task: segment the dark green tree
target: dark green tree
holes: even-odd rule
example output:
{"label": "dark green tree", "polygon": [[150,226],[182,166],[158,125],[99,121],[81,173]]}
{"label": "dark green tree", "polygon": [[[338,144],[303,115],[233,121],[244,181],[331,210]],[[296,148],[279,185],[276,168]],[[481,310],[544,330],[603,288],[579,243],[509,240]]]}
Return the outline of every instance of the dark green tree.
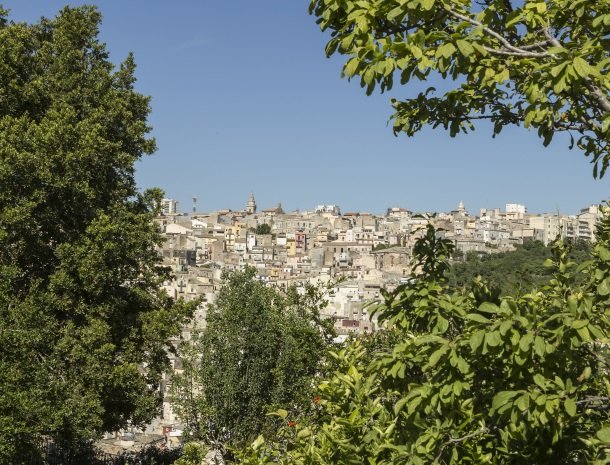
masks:
{"label": "dark green tree", "polygon": [[[447,276],[450,285],[456,287],[469,287],[475,279],[479,276],[499,289],[502,295],[517,295],[529,292],[535,287],[541,287],[547,284],[552,277],[552,270],[544,266],[544,262],[552,257],[552,250],[539,241],[531,241],[518,246],[514,251],[490,254],[479,256],[476,252],[469,253],[454,262],[448,271]],[[570,251],[570,259],[577,264],[581,264],[590,258],[590,245],[583,241],[576,243]]]}
{"label": "dark green tree", "polygon": [[242,445],[263,432],[272,435],[280,420],[266,415],[269,411],[280,407],[287,410],[283,418],[291,421],[304,414],[312,407],[316,376],[320,374],[333,336],[333,320],[321,320],[319,310],[324,303],[322,289],[309,286],[303,296],[292,287],[286,294],[274,289],[256,279],[254,268],[249,268],[245,271],[225,275],[225,283],[207,314],[206,328],[183,347],[183,373],[174,376],[173,385],[177,413],[197,437],[210,440],[221,440],[233,445]]}
{"label": "dark green tree", "polygon": [[257,234],[263,235],[266,234],[271,234],[271,227],[269,224],[265,223],[257,225],[254,231]]}
{"label": "dark green tree", "polygon": [[157,190],[139,193],[134,182],[134,162],[155,149],[155,141],[148,137],[149,98],[134,91],[134,61],[130,55],[116,70],[98,36],[101,15],[94,7],[65,8],[53,19],[43,19],[37,24],[12,23],[6,19],[7,12],[0,9],[0,222],[0,463],[19,463],[18,450],[29,450],[42,435],[71,446],[104,432],[149,421],[158,408],[157,379],[166,366],[168,342],[191,314],[190,306],[172,301],[159,286],[170,274],[160,266],[157,250],[163,239],[152,221],[162,194]]}

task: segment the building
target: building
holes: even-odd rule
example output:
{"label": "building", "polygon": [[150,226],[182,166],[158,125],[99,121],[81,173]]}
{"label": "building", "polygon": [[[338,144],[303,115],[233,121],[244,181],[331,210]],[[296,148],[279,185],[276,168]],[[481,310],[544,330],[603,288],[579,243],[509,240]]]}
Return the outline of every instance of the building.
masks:
{"label": "building", "polygon": [[161,203],[161,211],[164,215],[177,214],[178,212],[178,201],[172,199],[164,198]]}
{"label": "building", "polygon": [[257,208],[254,196],[254,195],[251,191],[247,204],[246,209],[246,213],[248,214],[252,214],[256,213]]}
{"label": "building", "polygon": [[576,216],[577,220],[576,239],[585,240],[593,242],[595,241],[595,229],[600,217],[599,207],[593,204],[592,206],[582,209],[580,213]]}
{"label": "building", "polygon": [[525,214],[527,213],[527,209],[524,205],[520,204],[514,204],[510,203],[512,204],[506,204],[506,212],[509,213],[516,213]]}
{"label": "building", "polygon": [[315,213],[318,214],[325,213],[329,213],[333,215],[340,215],[340,208],[336,205],[317,205],[315,209]]}
{"label": "building", "polygon": [[545,245],[547,245],[556,239],[562,233],[562,226],[564,222],[559,215],[542,214],[542,215],[531,216],[529,219],[529,226],[539,232],[539,236]]}

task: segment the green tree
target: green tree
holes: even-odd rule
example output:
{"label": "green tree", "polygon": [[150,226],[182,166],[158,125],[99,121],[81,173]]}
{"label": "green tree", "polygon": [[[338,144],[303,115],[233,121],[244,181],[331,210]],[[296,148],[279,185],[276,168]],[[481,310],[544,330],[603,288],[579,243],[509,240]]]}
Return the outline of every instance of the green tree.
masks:
{"label": "green tree", "polygon": [[[466,254],[463,260],[456,260],[449,269],[447,275],[449,285],[453,287],[469,287],[473,281],[479,276],[499,289],[502,295],[514,295],[528,293],[535,287],[540,287],[548,283],[552,276],[552,270],[544,265],[544,261],[552,257],[552,251],[550,247],[545,247],[543,243],[538,241],[531,241],[518,246],[513,251],[489,254],[481,256],[474,252]],[[570,252],[570,259],[577,264],[581,264],[590,258],[590,245],[584,241],[576,243]]]}
{"label": "green tree", "polygon": [[189,432],[200,438],[237,445],[242,445],[262,432],[270,436],[278,424],[278,419],[265,415],[274,408],[284,407],[290,422],[306,413],[312,405],[315,378],[324,367],[325,356],[334,336],[333,321],[320,319],[319,309],[324,305],[322,288],[308,287],[302,296],[293,287],[285,294],[267,286],[255,278],[255,269],[249,268],[244,271],[225,275],[225,282],[214,303],[208,310],[205,329],[182,347],[183,373],[174,376],[173,387],[176,412],[187,424]]}
{"label": "green tree", "polygon": [[[436,237],[432,226],[415,251],[422,271],[412,282],[384,295],[384,301],[377,310],[378,320],[400,335],[388,349],[369,354],[359,341],[334,355],[342,366],[319,386],[325,413],[321,421],[283,434],[286,442],[266,443],[260,438],[241,457],[242,463],[339,464],[539,464],[610,463],[610,420],[607,406],[610,396],[607,341],[610,334],[610,320],[607,308],[610,300],[610,240],[610,209],[606,207],[592,261],[579,270],[569,259],[567,246],[557,241],[548,265],[554,277],[539,291],[516,298],[498,298],[480,281],[467,294],[448,285],[444,274],[452,244]],[[574,278],[583,272],[585,281],[579,286]]]}
{"label": "green tree", "polygon": [[426,81],[437,76],[454,86],[440,96],[432,86],[413,98],[402,100],[392,99],[394,133],[404,132],[411,136],[427,125],[444,127],[451,135],[472,130],[477,120],[490,120],[495,136],[504,126],[514,124],[537,129],[546,146],[557,132],[567,132],[594,164],[594,176],[603,175],[610,161],[608,146],[610,125],[609,74],[610,58],[607,31],[610,24],[610,4],[605,0],[481,0],[311,0],[310,7],[322,29],[332,32],[326,50],[327,56],[336,53],[349,56],[342,73],[349,78],[358,76],[368,95],[378,86],[383,92],[392,90],[395,78],[403,85],[413,80]]}
{"label": "green tree", "polygon": [[192,311],[191,306],[172,301],[160,287],[170,274],[160,266],[157,248],[163,240],[152,220],[163,194],[157,190],[138,193],[134,179],[134,163],[156,147],[148,136],[149,98],[134,91],[134,61],[130,55],[116,70],[98,36],[101,15],[94,7],[65,8],[53,19],[42,19],[38,24],[10,23],[6,11],[0,9],[0,212],[0,463],[19,463],[18,451],[30,451],[40,434],[71,446],[107,431],[147,422],[158,412],[158,375],[167,365],[168,339],[177,333]]}
{"label": "green tree", "polygon": [[271,234],[271,227],[269,224],[263,223],[265,224],[259,224],[255,229],[255,233],[260,235]]}

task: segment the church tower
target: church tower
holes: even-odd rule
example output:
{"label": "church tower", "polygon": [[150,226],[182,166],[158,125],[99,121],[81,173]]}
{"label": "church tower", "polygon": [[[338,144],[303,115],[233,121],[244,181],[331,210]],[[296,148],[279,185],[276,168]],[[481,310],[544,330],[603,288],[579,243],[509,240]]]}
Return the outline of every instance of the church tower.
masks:
{"label": "church tower", "polygon": [[457,212],[462,215],[465,214],[465,207],[463,201],[460,201],[457,208]]}
{"label": "church tower", "polygon": [[256,213],[256,208],[257,210],[255,199],[253,194],[251,191],[250,196],[248,202],[247,201],[246,212],[248,214],[252,214]]}

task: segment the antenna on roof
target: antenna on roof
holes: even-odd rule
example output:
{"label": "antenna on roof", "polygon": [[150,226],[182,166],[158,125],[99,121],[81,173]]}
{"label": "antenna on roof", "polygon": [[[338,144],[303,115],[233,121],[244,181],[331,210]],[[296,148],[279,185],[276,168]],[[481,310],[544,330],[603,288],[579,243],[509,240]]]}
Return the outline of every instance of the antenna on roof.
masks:
{"label": "antenna on roof", "polygon": [[196,212],[196,208],[197,198],[198,197],[194,196],[192,198],[193,203],[192,210],[193,214],[194,213]]}

